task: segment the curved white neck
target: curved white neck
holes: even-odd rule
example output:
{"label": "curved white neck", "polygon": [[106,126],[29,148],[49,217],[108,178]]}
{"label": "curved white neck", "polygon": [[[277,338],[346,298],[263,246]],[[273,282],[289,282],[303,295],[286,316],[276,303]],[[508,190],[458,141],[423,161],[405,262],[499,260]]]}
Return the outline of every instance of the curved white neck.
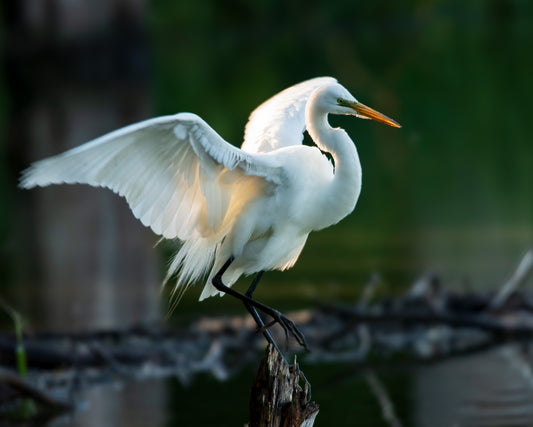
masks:
{"label": "curved white neck", "polygon": [[316,107],[316,103],[310,102],[306,107],[306,125],[308,133],[321,151],[330,153],[333,158],[334,166],[334,178],[326,191],[328,218],[329,226],[336,223],[353,211],[361,190],[362,170],[357,150],[355,145],[343,129],[337,128],[333,129],[328,123],[328,112]]}

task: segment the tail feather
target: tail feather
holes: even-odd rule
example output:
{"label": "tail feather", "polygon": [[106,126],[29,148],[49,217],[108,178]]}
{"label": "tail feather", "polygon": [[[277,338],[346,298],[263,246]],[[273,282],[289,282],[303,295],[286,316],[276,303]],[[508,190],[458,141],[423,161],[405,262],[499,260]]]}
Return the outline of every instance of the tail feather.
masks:
{"label": "tail feather", "polygon": [[219,239],[207,238],[199,236],[194,236],[197,238],[192,238],[184,242],[170,264],[168,271],[163,283],[166,284],[172,276],[178,274],[178,278],[172,292],[172,298],[179,300],[190,284],[198,281],[207,275],[212,267],[219,244]]}
{"label": "tail feather", "polygon": [[[213,278],[220,270],[224,264],[229,258],[232,255],[221,250],[222,253],[218,253],[215,261],[199,299],[201,301],[209,297],[217,295],[222,296],[225,295],[212,284]],[[232,286],[242,274],[242,269],[234,267],[236,265],[230,265],[223,275],[223,283],[227,286]]]}

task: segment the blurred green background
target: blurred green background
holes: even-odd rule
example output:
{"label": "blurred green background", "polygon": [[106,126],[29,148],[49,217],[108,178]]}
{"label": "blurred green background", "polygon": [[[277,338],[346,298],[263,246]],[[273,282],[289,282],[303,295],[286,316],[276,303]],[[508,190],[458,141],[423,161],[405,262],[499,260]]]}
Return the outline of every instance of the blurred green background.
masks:
{"label": "blurred green background", "polygon": [[[175,245],[163,243],[153,250],[158,238],[135,221],[122,200],[106,191],[79,186],[23,191],[16,188],[19,172],[33,161],[80,144],[119,127],[146,118],[183,111],[196,112],[228,141],[240,146],[248,114],[261,102],[289,85],[317,76],[332,75],[361,101],[397,120],[403,127],[399,130],[368,121],[337,117],[331,123],[345,128],[357,145],[363,167],[363,190],[354,213],[335,227],[311,235],[298,263],[291,271],[267,273],[255,296],[284,309],[310,307],[317,301],[354,301],[372,272],[383,276],[383,293],[403,293],[421,274],[436,273],[453,289],[491,289],[504,282],[533,241],[533,105],[533,3],[524,0],[359,2],[355,1],[196,1],[133,0],[60,2],[11,1],[0,6],[3,66],[0,72],[0,294],[22,312],[30,326],[37,329],[84,329],[94,327],[118,327],[159,320],[166,311],[166,300],[159,295],[159,284]],[[191,289],[171,319],[176,320],[200,313],[243,313],[239,304],[217,298],[198,305],[199,286]]]}
{"label": "blurred green background", "polygon": [[[1,203],[1,275],[7,287],[28,283],[41,289],[43,271],[79,263],[94,263],[92,270],[72,272],[69,283],[96,275],[102,245],[107,246],[110,257],[131,258],[127,236],[141,228],[127,220],[122,203],[106,199],[99,204],[116,203],[121,222],[99,226],[98,208],[86,200],[107,197],[83,188],[22,192],[16,188],[18,173],[32,161],[79,144],[117,127],[153,116],[191,110],[201,116],[227,140],[239,146],[249,112],[265,99],[294,83],[320,75],[333,75],[362,101],[401,122],[401,131],[366,121],[334,117],[332,123],[346,128],[358,146],[363,167],[363,190],[355,212],[336,227],[312,235],[295,269],[266,275],[258,296],[284,300],[287,306],[306,306],[315,298],[354,298],[373,271],[382,274],[388,291],[400,292],[426,271],[440,274],[448,286],[490,288],[504,281],[533,240],[532,133],[530,125],[532,84],[533,11],[529,1],[405,2],[218,2],[114,1],[97,10],[85,2],[38,9],[32,2],[17,2],[4,7],[2,98],[2,134]],[[82,208],[63,204],[62,195],[83,192],[84,208],[77,220],[71,211]],[[175,246],[163,245],[157,271],[162,271]],[[91,251],[79,250],[81,260],[74,259],[73,248],[90,244]],[[130,246],[153,245],[156,240],[150,236]],[[200,290],[195,288],[186,299],[195,300]],[[128,270],[128,260],[117,259],[123,270]],[[50,245],[59,252],[50,260]],[[122,280],[116,271],[109,281]]]}

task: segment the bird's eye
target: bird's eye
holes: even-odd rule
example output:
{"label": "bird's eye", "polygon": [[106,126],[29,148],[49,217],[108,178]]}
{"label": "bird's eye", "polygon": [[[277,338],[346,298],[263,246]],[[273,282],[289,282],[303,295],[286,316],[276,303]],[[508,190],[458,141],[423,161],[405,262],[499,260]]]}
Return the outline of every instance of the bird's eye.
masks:
{"label": "bird's eye", "polygon": [[341,106],[344,102],[344,100],[340,98],[337,99],[338,104],[341,104]]}

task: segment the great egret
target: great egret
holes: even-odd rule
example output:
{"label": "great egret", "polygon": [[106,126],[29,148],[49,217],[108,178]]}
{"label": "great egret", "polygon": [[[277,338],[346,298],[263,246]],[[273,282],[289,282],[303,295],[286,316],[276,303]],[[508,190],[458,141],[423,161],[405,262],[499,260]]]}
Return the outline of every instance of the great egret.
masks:
{"label": "great egret", "polygon": [[[229,294],[241,300],[269,342],[275,344],[257,310],[269,315],[307,349],[306,340],[294,323],[277,311],[253,299],[253,294],[264,270],[291,268],[300,255],[310,232],[336,224],[354,210],[361,188],[361,167],[356,147],[344,130],[329,126],[328,114],[349,115],[376,120],[395,127],[401,127],[395,121],[359,102],[332,77],[322,77],[309,80],[286,89],[260,105],[250,116],[241,150],[229,144],[196,114],[185,113],[155,118],[125,127],[58,155],[36,162],[23,173],[20,185],[24,188],[64,183],[81,183],[109,188],[126,199],[136,218],[164,238],[181,240],[181,246],[171,264],[164,282],[177,273],[178,277],[174,291],[180,294],[191,284],[208,275],[200,300],[219,294]],[[255,277],[247,292],[242,294],[230,288],[240,276],[254,273]],[[309,133],[317,147],[302,145],[304,130]],[[332,163],[323,153],[331,154]]]}

